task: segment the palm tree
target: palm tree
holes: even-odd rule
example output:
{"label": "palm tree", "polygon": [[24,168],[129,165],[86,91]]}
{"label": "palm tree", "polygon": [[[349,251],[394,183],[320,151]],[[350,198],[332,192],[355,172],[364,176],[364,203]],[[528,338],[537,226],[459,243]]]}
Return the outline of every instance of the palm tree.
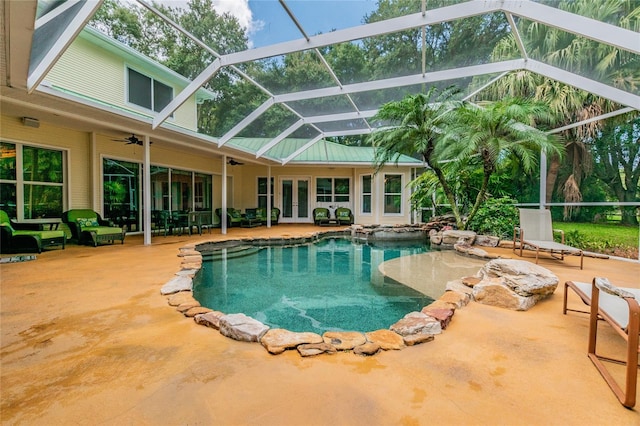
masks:
{"label": "palm tree", "polygon": [[[636,90],[640,84],[640,69],[637,56],[612,46],[583,38],[559,29],[548,27],[534,21],[520,20],[519,27],[525,49],[530,57],[586,76],[624,90]],[[553,126],[558,127],[615,110],[620,107],[612,102],[547,78],[524,71],[517,71],[497,82],[488,92],[497,100],[509,96],[530,96],[549,105],[556,118]],[[571,172],[562,186],[565,201],[581,201],[579,186],[582,177],[589,173],[591,160],[589,151],[583,141],[596,135],[601,125],[598,121],[562,133],[566,144],[567,161],[571,166]],[[637,2],[626,0],[594,2],[590,0],[572,0],[555,3],[558,8],[605,22],[614,23],[622,27],[636,31],[640,30],[640,20],[636,19],[640,11]],[[510,58],[519,50],[514,37],[510,36],[503,39],[496,47],[492,56],[494,60]],[[539,201],[550,202],[557,180],[561,164],[559,157],[551,156],[547,177],[547,199]]]}
{"label": "palm tree", "polygon": [[458,161],[469,161],[475,159],[483,171],[482,182],[467,218],[467,223],[472,219],[485,199],[491,176],[508,160],[517,160],[525,172],[530,173],[537,167],[540,151],[560,156],[563,150],[562,145],[557,137],[546,133],[534,127],[536,123],[546,122],[553,117],[550,110],[545,104],[520,98],[509,98],[501,101],[477,105],[468,103],[455,110],[455,119],[449,125],[443,148],[438,154],[439,158],[454,159]]}
{"label": "palm tree", "polygon": [[462,227],[462,218],[455,199],[454,193],[448,182],[435,154],[437,146],[444,137],[446,125],[454,110],[462,103],[454,99],[460,91],[454,87],[449,87],[441,91],[432,86],[427,92],[407,96],[401,100],[387,103],[382,106],[374,118],[386,126],[372,133],[369,137],[369,141],[375,149],[375,165],[378,170],[390,162],[397,162],[399,155],[420,156],[436,176],[448,201],[451,205],[457,223]]}

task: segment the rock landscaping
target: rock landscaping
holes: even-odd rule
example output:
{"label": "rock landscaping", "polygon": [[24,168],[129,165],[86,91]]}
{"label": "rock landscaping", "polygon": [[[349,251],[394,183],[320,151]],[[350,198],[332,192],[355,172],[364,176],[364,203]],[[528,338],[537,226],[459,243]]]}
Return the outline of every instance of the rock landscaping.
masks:
{"label": "rock landscaping", "polygon": [[259,321],[242,313],[227,314],[202,306],[192,296],[192,280],[202,264],[202,256],[193,244],[181,247],[178,256],[182,258],[181,270],[161,288],[161,294],[167,296],[168,304],[187,317],[192,317],[196,323],[219,331],[223,335],[238,341],[258,342],[272,355],[295,349],[303,357],[331,354],[341,351],[350,351],[357,355],[370,356],[382,351],[397,350],[431,341],[448,327],[456,311],[464,307],[471,301],[514,310],[528,310],[538,301],[552,294],[557,287],[558,278],[546,269],[528,261],[494,258],[472,244],[479,239],[483,244],[494,246],[500,243],[490,238],[479,238],[472,232],[446,229],[426,231],[427,226],[411,227],[409,231],[400,231],[401,227],[365,227],[354,225],[351,230],[320,233],[309,238],[242,240],[203,244],[207,249],[251,243],[259,245],[275,244],[288,245],[308,243],[327,236],[346,235],[389,239],[393,235],[421,232],[430,232],[432,245],[455,249],[460,255],[477,257],[490,260],[474,277],[464,277],[447,283],[445,293],[438,299],[418,312],[409,312],[386,330],[374,330],[366,333],[350,331],[328,331],[321,335],[310,332],[294,332],[283,329],[273,329]]}

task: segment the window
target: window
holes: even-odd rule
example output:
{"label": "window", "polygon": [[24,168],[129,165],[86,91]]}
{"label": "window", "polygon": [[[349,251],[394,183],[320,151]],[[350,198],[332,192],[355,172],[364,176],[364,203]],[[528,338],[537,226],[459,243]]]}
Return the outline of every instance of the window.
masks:
{"label": "window", "polygon": [[128,68],[128,102],[156,112],[159,112],[170,103],[173,98],[173,89],[168,86],[142,74],[132,69]]}
{"label": "window", "polygon": [[[267,208],[267,177],[258,177],[258,208]],[[270,190],[271,196],[271,208],[275,207],[274,202],[274,179],[275,178],[271,177],[271,186]]]}
{"label": "window", "polygon": [[372,175],[361,175],[361,212],[364,214],[368,214],[372,213]]}
{"label": "window", "polygon": [[316,178],[316,202],[327,202],[329,203],[334,202],[348,203],[350,200],[350,178]]}
{"label": "window", "polygon": [[158,166],[151,166],[150,170],[151,176],[151,202],[152,210],[166,210],[183,212],[190,211],[208,211],[212,209],[213,178],[211,175],[185,170],[181,170]]}
{"label": "window", "polygon": [[129,231],[140,231],[139,225],[140,211],[139,207],[141,167],[138,163],[103,158],[103,211],[104,217],[110,219],[119,226],[126,225]]}
{"label": "window", "polygon": [[386,174],[384,181],[384,214],[402,214],[402,175],[397,174]]}
{"label": "window", "polygon": [[[0,207],[7,212],[9,216],[20,220],[42,218],[61,217],[63,211],[64,187],[64,158],[63,151],[40,148],[18,144],[2,142],[0,146]],[[22,155],[17,155],[20,151]],[[18,205],[20,201],[22,205]]]}

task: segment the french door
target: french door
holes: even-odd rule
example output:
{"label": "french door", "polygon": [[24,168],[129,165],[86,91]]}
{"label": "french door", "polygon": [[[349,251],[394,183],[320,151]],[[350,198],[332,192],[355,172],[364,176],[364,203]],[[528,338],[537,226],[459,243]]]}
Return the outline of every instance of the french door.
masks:
{"label": "french door", "polygon": [[284,223],[302,223],[311,221],[309,209],[310,199],[309,193],[310,185],[310,177],[283,177],[280,179],[281,207],[281,214],[280,221]]}

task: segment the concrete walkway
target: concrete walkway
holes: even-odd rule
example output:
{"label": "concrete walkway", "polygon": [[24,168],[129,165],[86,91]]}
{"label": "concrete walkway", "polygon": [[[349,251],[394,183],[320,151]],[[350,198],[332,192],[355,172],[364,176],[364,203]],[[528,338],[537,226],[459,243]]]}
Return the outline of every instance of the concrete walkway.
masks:
{"label": "concrete walkway", "polygon": [[[152,246],[143,246],[141,236],[129,236],[124,245],[93,247],[69,245],[66,250],[45,251],[33,261],[0,265],[1,391],[0,420],[4,424],[257,425],[636,425],[640,424],[639,411],[623,409],[586,356],[588,320],[579,314],[561,315],[562,286],[548,299],[527,312],[514,312],[473,303],[455,313],[451,326],[431,343],[365,358],[347,352],[302,359],[295,350],[274,357],[259,345],[233,341],[182,316],[167,304],[159,289],[179,268],[178,248],[188,243],[224,238],[216,230],[202,236],[154,237]],[[589,281],[595,275],[609,277],[615,285],[640,288],[640,263],[586,258],[582,272],[575,257],[563,263],[544,258],[539,262],[565,280]],[[228,237],[259,236],[298,236],[329,228],[278,225],[272,228],[231,229]],[[603,325],[601,340],[610,353],[621,353],[620,339]],[[511,257],[511,250],[492,250]]]}

